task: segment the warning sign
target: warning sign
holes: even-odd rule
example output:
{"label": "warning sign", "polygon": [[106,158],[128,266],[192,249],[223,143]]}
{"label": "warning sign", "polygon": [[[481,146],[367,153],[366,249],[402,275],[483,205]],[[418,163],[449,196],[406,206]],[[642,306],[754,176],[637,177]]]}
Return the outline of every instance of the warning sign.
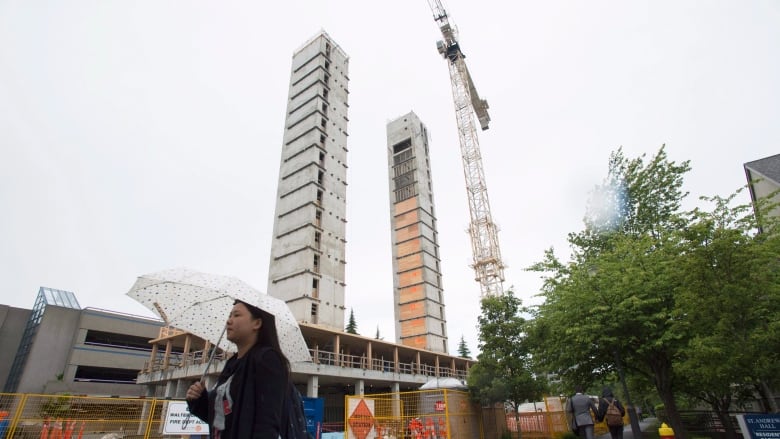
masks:
{"label": "warning sign", "polygon": [[350,413],[348,420],[349,427],[350,439],[372,439],[376,437],[376,432],[374,428],[375,421],[374,414],[374,401],[363,399],[349,399],[348,413]]}

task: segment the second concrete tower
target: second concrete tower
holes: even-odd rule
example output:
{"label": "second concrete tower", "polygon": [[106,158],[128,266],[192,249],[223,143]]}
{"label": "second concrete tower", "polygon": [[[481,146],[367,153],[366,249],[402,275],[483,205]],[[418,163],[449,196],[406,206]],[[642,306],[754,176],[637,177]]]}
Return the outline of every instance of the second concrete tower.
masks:
{"label": "second concrete tower", "polygon": [[438,238],[428,144],[427,130],[415,113],[411,112],[387,124],[387,148],[389,172],[392,252],[393,258],[395,316],[396,320],[396,341],[404,345],[447,354],[448,348]]}

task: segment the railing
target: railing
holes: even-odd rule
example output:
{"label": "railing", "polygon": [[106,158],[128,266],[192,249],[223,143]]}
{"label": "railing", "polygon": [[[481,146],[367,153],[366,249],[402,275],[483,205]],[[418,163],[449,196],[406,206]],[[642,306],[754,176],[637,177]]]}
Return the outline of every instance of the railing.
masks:
{"label": "railing", "polygon": [[[380,358],[374,358],[369,362],[366,356],[362,356],[343,354],[338,354],[328,351],[310,349],[310,353],[314,362],[317,364],[337,366],[347,368],[375,370],[385,372],[395,372],[395,367],[394,362]],[[437,376],[435,366],[424,364],[410,363],[398,362],[398,373],[407,374],[419,374],[432,377]],[[466,379],[467,373],[465,370],[452,369],[448,367],[439,366],[439,377],[454,377],[462,379]]]}
{"label": "railing", "polygon": [[[208,355],[210,353],[200,350],[191,352],[185,355],[183,354],[173,353],[168,356],[167,368],[182,368],[194,365],[207,363],[209,358]],[[145,362],[144,367],[144,371],[149,372],[165,370],[165,360],[164,356],[159,356],[153,360]],[[227,359],[228,357],[226,352],[219,352],[214,356],[214,361],[219,361]]]}
{"label": "railing", "polygon": [[[395,362],[380,358],[374,358],[369,362],[365,355],[359,355],[338,354],[333,352],[316,349],[310,349],[310,353],[314,363],[324,365],[336,366],[345,368],[373,370],[392,373],[396,372]],[[397,373],[406,374],[418,374],[430,377],[453,377],[465,380],[468,373],[464,370],[454,369],[440,365],[437,372],[435,365],[399,362]],[[186,354],[172,353],[168,355],[167,368],[182,368],[199,364],[205,364],[208,360],[208,352],[200,350]],[[158,353],[158,357],[151,361],[147,361],[144,366],[144,372],[152,372],[165,370],[165,356]],[[221,361],[228,358],[227,352],[218,352],[215,357],[214,361]]]}
{"label": "railing", "polygon": [[165,326],[160,328],[158,338],[162,338],[174,336],[185,333],[186,332],[169,326]]}

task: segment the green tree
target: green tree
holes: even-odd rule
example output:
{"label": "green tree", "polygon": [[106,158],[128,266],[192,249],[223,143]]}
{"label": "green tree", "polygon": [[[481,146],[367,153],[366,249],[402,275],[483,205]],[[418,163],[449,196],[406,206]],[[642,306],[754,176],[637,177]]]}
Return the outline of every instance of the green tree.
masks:
{"label": "green tree", "polygon": [[357,329],[357,325],[354,314],[354,310],[350,307],[350,314],[349,318],[348,323],[345,329],[346,332],[352,334],[358,334]]}
{"label": "green tree", "polygon": [[466,343],[463,335],[462,335],[458,345],[458,349],[457,351],[459,356],[463,358],[471,358],[471,354],[469,349]]}
{"label": "green tree", "polygon": [[380,336],[380,331],[378,325],[377,325],[375,337],[376,340],[383,340],[383,337]]}
{"label": "green tree", "polygon": [[717,197],[703,198],[714,205],[712,211],[696,210],[689,213],[689,225],[681,231],[680,279],[677,294],[677,305],[689,325],[691,335],[688,344],[675,369],[680,378],[680,383],[690,396],[708,403],[719,417],[729,438],[736,438],[737,434],[728,412],[733,403],[739,404],[748,398],[752,399],[755,391],[780,372],[780,265],[777,256],[780,252],[780,241],[776,227],[765,228],[765,233],[755,234],[758,229],[751,205],[731,206],[738,192],[726,198]]}
{"label": "green tree", "polygon": [[663,146],[646,163],[644,155],[635,159],[627,159],[620,149],[610,156],[608,175],[602,185],[596,187],[589,199],[584,231],[569,234],[568,239],[572,249],[571,262],[564,264],[548,249],[542,261],[532,266],[532,270],[546,273],[542,293],[546,301],[535,311],[537,316],[532,334],[536,348],[535,357],[546,370],[557,373],[570,384],[578,383],[586,387],[613,375],[621,362],[629,373],[642,374],[651,379],[669,414],[669,420],[678,436],[684,439],[686,434],[678,414],[673,388],[673,361],[686,346],[687,322],[675,315],[674,294],[676,282],[674,261],[679,251],[674,233],[683,224],[679,212],[682,199],[688,194],[682,192],[683,175],[690,169],[688,161],[679,164],[669,161]]}
{"label": "green tree", "polygon": [[[652,381],[678,439],[688,437],[676,407],[685,396],[709,403],[724,424],[728,436],[735,435],[726,411],[746,395],[776,385],[780,360],[780,261],[780,230],[767,214],[773,207],[759,203],[753,216],[748,205],[732,207],[735,196],[702,198],[714,204],[711,211],[680,212],[682,179],[689,163],[676,164],[668,161],[663,148],[645,164],[644,157],[628,160],[618,151],[611,156],[608,178],[594,192],[588,205],[584,231],[568,235],[573,250],[570,263],[560,263],[551,250],[531,269],[548,273],[542,290],[546,302],[535,310],[537,317],[531,332],[536,359],[548,370],[559,373],[567,382],[591,385],[600,380],[614,379],[618,364],[623,363],[632,383],[644,383],[646,378]],[[756,217],[761,218],[763,233],[757,234]]]}
{"label": "green tree", "polygon": [[467,380],[470,391],[474,398],[485,404],[500,402],[508,403],[512,407],[516,417],[519,405],[528,400],[535,400],[541,397],[546,386],[545,381],[532,373],[530,353],[527,345],[525,332],[527,323],[521,314],[527,311],[519,300],[510,289],[503,295],[483,298],[481,302],[481,314],[479,318],[479,342],[480,353],[477,357],[478,363],[470,368]]}

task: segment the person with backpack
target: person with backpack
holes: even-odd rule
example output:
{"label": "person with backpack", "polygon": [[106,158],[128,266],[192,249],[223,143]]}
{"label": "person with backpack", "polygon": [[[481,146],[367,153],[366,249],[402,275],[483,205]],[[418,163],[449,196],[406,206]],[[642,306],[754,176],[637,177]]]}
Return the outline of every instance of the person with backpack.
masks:
{"label": "person with backpack", "polygon": [[238,351],[226,363],[213,389],[205,390],[204,383],[197,381],[187,389],[186,398],[190,412],[208,424],[211,439],[275,439],[287,437],[288,410],[290,386],[290,365],[280,348],[273,315],[243,301],[235,301],[226,325],[226,338],[237,345]]}
{"label": "person with backpack", "polygon": [[602,394],[599,402],[598,415],[598,422],[605,421],[610,432],[611,439],[622,439],[623,435],[624,425],[623,418],[625,414],[625,409],[615,397],[612,391],[609,387],[603,387]]}

